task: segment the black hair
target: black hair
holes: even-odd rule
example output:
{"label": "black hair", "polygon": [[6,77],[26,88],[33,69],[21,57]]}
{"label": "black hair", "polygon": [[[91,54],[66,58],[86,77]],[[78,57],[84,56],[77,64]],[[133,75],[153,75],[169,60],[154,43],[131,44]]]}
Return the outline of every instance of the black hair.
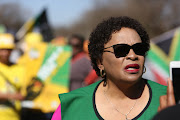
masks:
{"label": "black hair", "polygon": [[72,34],[69,39],[69,43],[71,39],[76,39],[80,41],[80,43],[79,47],[82,49],[83,49],[83,46],[85,39],[82,35],[78,34]]}
{"label": "black hair", "polygon": [[97,65],[97,60],[102,60],[102,56],[104,49],[104,45],[108,42],[109,42],[112,36],[112,34],[116,32],[122,30],[120,29],[124,27],[134,29],[139,35],[142,41],[142,43],[147,43],[148,45],[148,49],[149,51],[150,42],[149,37],[147,33],[141,24],[136,20],[132,18],[126,16],[122,16],[120,17],[110,17],[109,19],[105,20],[104,20],[96,26],[96,27],[92,32],[90,35],[88,48],[90,57],[92,64],[92,65],[95,70],[98,76],[99,74],[100,76],[100,71]]}

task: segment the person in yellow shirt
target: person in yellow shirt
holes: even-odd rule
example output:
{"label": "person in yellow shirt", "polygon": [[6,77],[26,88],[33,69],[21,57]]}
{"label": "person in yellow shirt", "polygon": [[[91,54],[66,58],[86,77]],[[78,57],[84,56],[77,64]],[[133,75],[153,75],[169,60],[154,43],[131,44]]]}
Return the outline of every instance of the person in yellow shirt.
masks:
{"label": "person in yellow shirt", "polygon": [[20,120],[20,111],[21,107],[20,105],[20,101],[23,100],[25,93],[25,89],[23,89],[23,86],[25,82],[24,71],[25,73],[23,66],[16,64],[12,64],[9,60],[12,51],[15,47],[14,41],[14,37],[10,34],[5,33],[1,33],[0,36],[0,120]]}

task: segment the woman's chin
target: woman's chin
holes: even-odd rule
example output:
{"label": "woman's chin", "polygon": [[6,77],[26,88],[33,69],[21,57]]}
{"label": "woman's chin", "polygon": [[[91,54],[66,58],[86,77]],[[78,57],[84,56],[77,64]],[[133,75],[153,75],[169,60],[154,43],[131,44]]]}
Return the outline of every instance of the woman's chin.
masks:
{"label": "woman's chin", "polygon": [[141,76],[137,75],[129,75],[131,76],[126,76],[126,79],[122,80],[125,82],[130,84],[138,82],[141,78]]}

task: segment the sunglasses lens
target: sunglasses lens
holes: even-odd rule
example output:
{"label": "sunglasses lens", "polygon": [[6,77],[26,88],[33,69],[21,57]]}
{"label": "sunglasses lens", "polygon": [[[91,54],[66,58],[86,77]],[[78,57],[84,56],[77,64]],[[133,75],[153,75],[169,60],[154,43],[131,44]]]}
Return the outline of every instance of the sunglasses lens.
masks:
{"label": "sunglasses lens", "polygon": [[138,44],[135,44],[132,46],[135,53],[135,54],[144,56],[146,54],[148,46],[146,44],[140,43],[136,43]]}
{"label": "sunglasses lens", "polygon": [[106,50],[103,52],[110,52],[115,54],[116,58],[124,57],[129,53],[130,49],[134,49],[133,50],[137,56],[138,55],[145,56],[147,51],[148,51],[149,47],[149,45],[145,43],[137,43],[131,46],[127,44],[117,44],[103,49],[106,49],[112,47],[113,47],[114,51],[115,52],[107,51]]}
{"label": "sunglasses lens", "polygon": [[115,53],[116,58],[123,57],[125,57],[128,53],[130,49],[130,48],[131,47],[126,44],[118,44],[113,46],[114,50],[114,55]]}

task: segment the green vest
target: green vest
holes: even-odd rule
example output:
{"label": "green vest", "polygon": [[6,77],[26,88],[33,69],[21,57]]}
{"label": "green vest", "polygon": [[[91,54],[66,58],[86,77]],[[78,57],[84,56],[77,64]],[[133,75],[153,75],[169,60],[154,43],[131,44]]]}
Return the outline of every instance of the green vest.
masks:
{"label": "green vest", "polygon": [[[95,98],[94,96],[97,89],[101,81],[99,81],[95,83],[86,87],[75,90],[68,93],[60,94],[59,95],[61,103],[61,114],[62,120],[103,120],[99,114],[96,109],[96,105],[94,104]],[[166,94],[166,91],[167,87],[154,82],[149,80],[146,80],[149,88],[150,94],[150,98],[148,103],[142,112],[136,117],[132,120],[150,120],[157,112],[157,111],[159,104],[159,97]]]}

